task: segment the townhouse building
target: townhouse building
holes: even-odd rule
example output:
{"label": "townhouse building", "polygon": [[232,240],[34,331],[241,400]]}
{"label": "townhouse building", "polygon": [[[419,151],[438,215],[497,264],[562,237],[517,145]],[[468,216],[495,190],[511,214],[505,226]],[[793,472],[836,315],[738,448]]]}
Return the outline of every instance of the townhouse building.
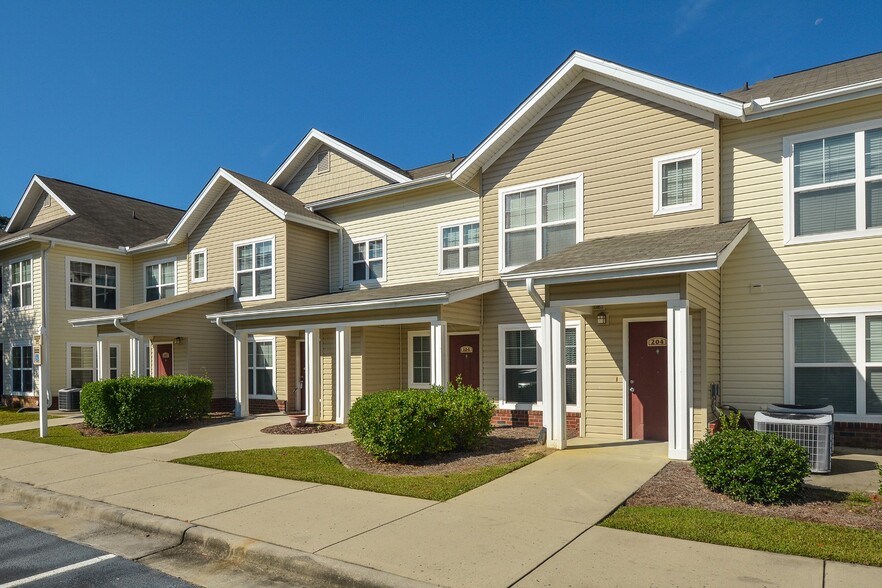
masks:
{"label": "townhouse building", "polygon": [[[868,445],[882,446],[882,274],[877,270],[882,235],[882,53],[789,74],[724,94],[707,92],[577,52],[573,54],[466,157],[406,171],[326,133],[311,130],[266,182],[221,168],[185,212],[159,207],[152,230],[95,243],[55,232],[90,215],[70,192],[72,185],[35,176],[0,242],[5,283],[2,331],[5,399],[27,398],[26,377],[43,391],[124,373],[194,373],[214,380],[216,403],[240,414],[279,409],[305,411],[309,420],[346,422],[350,405],[362,395],[388,389],[431,386],[459,378],[480,387],[499,403],[496,423],[545,425],[550,446],[565,447],[568,434],[667,440],[671,458],[688,458],[690,445],[707,429],[714,392],[749,414],[772,403],[834,404],[838,435]],[[44,349],[42,373],[25,377],[27,347],[38,337]],[[145,218],[148,212],[126,213],[133,200],[113,195],[119,226]],[[107,267],[117,267],[115,299],[109,302]],[[66,304],[64,311],[42,301],[46,289]],[[85,300],[88,285],[93,307],[70,309]],[[32,310],[10,309],[30,297]],[[76,186],[77,194],[107,194]]]}

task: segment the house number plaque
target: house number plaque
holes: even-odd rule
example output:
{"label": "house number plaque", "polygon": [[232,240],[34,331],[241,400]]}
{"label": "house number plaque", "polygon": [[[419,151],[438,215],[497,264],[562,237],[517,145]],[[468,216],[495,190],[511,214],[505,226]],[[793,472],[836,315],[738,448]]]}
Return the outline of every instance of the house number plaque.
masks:
{"label": "house number plaque", "polygon": [[473,347],[471,346],[461,346],[460,349],[460,353],[463,354],[470,354],[474,352]]}
{"label": "house number plaque", "polygon": [[667,347],[667,339],[664,337],[652,337],[647,340],[647,347]]}

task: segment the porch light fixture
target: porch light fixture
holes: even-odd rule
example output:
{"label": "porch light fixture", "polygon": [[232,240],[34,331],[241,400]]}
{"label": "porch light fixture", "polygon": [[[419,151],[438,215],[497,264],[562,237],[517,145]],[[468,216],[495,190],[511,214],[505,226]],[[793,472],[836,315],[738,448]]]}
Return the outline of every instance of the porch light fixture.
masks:
{"label": "porch light fixture", "polygon": [[175,337],[174,342],[174,343],[178,345],[182,344],[183,339],[180,337]]}
{"label": "porch light fixture", "polygon": [[601,326],[607,325],[608,321],[608,316],[605,311],[601,307],[601,310],[595,315],[596,325]]}

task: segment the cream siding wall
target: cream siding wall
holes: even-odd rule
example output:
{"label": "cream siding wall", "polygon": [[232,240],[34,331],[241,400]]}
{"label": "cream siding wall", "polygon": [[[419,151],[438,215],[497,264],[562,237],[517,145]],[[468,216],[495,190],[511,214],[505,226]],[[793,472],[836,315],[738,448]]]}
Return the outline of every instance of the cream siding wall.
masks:
{"label": "cream siding wall", "polygon": [[694,434],[696,440],[702,438],[706,430],[708,422],[713,419],[709,410],[711,399],[709,385],[720,382],[720,271],[687,273],[687,297],[690,302],[690,308],[693,324],[693,380]]}
{"label": "cream siding wall", "polygon": [[332,421],[335,417],[335,400],[334,396],[335,378],[335,360],[336,348],[335,331],[332,329],[323,329],[320,331],[321,353],[321,405],[319,413],[322,421]]}
{"label": "cream siding wall", "polygon": [[472,298],[451,304],[441,306],[441,319],[448,322],[448,330],[473,330],[481,325],[482,313],[482,296],[477,296]]}
{"label": "cream siding wall", "polygon": [[24,224],[23,229],[69,216],[69,213],[56,201],[44,192],[39,199],[29,217]]}
{"label": "cream siding wall", "polygon": [[[365,345],[364,354],[364,393],[367,394],[380,391],[398,389],[406,387],[407,353],[407,347],[401,348],[401,333],[403,329],[397,325],[364,328]],[[405,381],[401,381],[401,366],[403,362],[405,369]]]}
{"label": "cream siding wall", "polygon": [[[26,244],[4,251],[2,259],[2,281],[3,287],[0,293],[0,304],[3,312],[0,323],[0,335],[3,345],[3,379],[2,386],[4,395],[11,393],[12,380],[11,369],[11,347],[13,343],[32,344],[34,334],[38,333],[42,325],[41,307],[43,296],[41,247],[36,244]],[[32,258],[32,296],[33,304],[29,307],[10,309],[10,292],[11,276],[10,263],[24,258]],[[38,389],[35,368],[35,379],[34,390]]]}
{"label": "cream siding wall", "polygon": [[783,245],[783,136],[880,118],[882,98],[872,97],[800,113],[747,123],[724,123],[722,144],[723,216],[725,220],[749,217],[754,221],[751,230],[727,261],[722,270],[722,372],[724,401],[746,411],[753,411],[783,400],[783,312],[788,310],[866,306],[879,306],[879,293],[882,289],[882,237],[869,237],[800,245]]}
{"label": "cream siding wall", "polygon": [[175,269],[176,285],[176,295],[187,293],[189,287],[188,258],[186,246],[182,245],[170,248],[166,248],[156,251],[131,256],[132,270],[132,292],[134,304],[144,303],[146,299],[146,266],[160,262],[174,260],[176,264]]}
{"label": "cream siding wall", "polygon": [[[352,242],[368,237],[386,236],[386,262],[384,286],[479,275],[477,269],[465,273],[439,274],[439,225],[470,219],[479,219],[478,198],[474,193],[457,186],[443,186],[414,191],[402,196],[393,196],[325,211],[325,215],[344,229],[344,288],[355,289],[362,286],[350,282]],[[336,235],[329,258],[331,290],[339,289],[339,260]]]}
{"label": "cream siding wall", "polygon": [[365,350],[364,329],[360,327],[351,329],[351,346],[350,351],[351,355],[350,366],[350,402],[354,402],[363,395],[363,380],[364,376],[363,365],[363,355]]}
{"label": "cream siding wall", "polygon": [[364,190],[389,184],[390,182],[330,149],[330,171],[321,173],[316,170],[320,155],[326,149],[318,149],[285,188],[285,191],[306,203]]}
{"label": "cream siding wall", "polygon": [[326,231],[289,223],[287,227],[287,259],[289,260],[287,292],[288,299],[292,299],[329,293],[329,272],[328,263],[330,234]]}

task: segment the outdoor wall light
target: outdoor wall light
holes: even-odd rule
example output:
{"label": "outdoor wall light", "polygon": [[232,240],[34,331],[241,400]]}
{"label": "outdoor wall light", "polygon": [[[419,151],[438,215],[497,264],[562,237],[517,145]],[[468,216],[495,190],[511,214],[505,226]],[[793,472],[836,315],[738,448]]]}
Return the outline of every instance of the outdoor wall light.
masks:
{"label": "outdoor wall light", "polygon": [[601,309],[595,316],[596,323],[598,326],[602,326],[607,325],[608,321],[608,316],[605,311]]}

